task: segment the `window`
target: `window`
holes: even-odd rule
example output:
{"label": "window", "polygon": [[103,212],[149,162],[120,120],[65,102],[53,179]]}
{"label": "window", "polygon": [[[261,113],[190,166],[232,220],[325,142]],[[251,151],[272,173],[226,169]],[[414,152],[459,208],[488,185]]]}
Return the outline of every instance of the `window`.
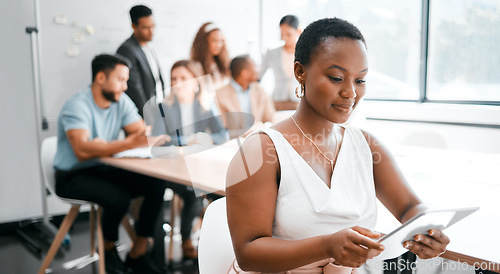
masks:
{"label": "window", "polygon": [[[279,38],[277,23],[284,14],[294,14],[298,16],[303,27],[318,19],[326,17],[338,17],[346,19],[360,28],[367,41],[370,72],[367,78],[367,99],[454,102],[461,102],[499,105],[500,101],[500,0],[410,0],[406,1],[390,0],[313,0],[309,1],[291,0],[277,0],[273,1],[262,1],[262,26],[277,26],[262,28],[262,42],[264,47],[268,47]],[[423,28],[427,19],[421,18],[429,18],[429,28]],[[426,46],[427,51],[422,49],[422,45]]]}
{"label": "window", "polygon": [[328,17],[337,17],[348,20],[361,30],[367,42],[370,72],[367,77],[368,88],[366,98],[417,100],[419,96],[420,59],[421,13],[421,1],[417,0],[406,1],[388,0],[380,0],[375,2],[370,0],[361,0],[349,1],[345,0],[329,1],[324,0],[304,1],[284,0],[280,1],[263,1],[263,18],[265,26],[277,26],[274,28],[263,28],[263,40],[264,46],[268,46],[271,42],[279,39],[278,24],[280,17],[289,13],[297,15],[303,28],[317,19]]}
{"label": "window", "polygon": [[[345,19],[351,22],[361,30],[367,42],[369,63],[370,70],[367,77],[367,99],[394,99],[417,100],[419,96],[419,79],[420,45],[421,5],[420,1],[394,1],[390,0],[378,1],[370,1],[359,0],[355,1],[344,1],[343,9],[339,10],[337,16]],[[332,5],[332,10],[335,10],[335,5]]]}
{"label": "window", "polygon": [[500,2],[496,0],[431,0],[430,16],[427,99],[431,100],[485,101],[500,101]]}

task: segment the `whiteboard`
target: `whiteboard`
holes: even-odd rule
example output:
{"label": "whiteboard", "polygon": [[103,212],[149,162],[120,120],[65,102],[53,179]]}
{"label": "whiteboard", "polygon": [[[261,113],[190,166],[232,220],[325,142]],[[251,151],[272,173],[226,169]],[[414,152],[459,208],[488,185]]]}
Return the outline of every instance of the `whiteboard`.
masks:
{"label": "whiteboard", "polygon": [[[47,117],[52,127],[63,105],[72,95],[85,88],[91,83],[91,61],[94,56],[101,53],[115,53],[120,44],[132,35],[132,29],[128,11],[139,2],[123,0],[40,0],[40,35],[42,103]],[[170,66],[177,60],[189,58],[191,45],[195,35],[201,25],[208,21],[215,21],[225,35],[231,57],[241,54],[260,55],[259,42],[259,1],[227,1],[217,0],[213,1],[191,0],[186,1],[158,0],[140,2],[152,8],[156,26],[154,39],[152,45],[157,53],[164,78],[168,85]],[[78,48],[79,56],[67,56],[68,47]],[[95,34],[91,35],[85,30],[88,25],[94,28]],[[77,40],[83,37],[83,41]]]}

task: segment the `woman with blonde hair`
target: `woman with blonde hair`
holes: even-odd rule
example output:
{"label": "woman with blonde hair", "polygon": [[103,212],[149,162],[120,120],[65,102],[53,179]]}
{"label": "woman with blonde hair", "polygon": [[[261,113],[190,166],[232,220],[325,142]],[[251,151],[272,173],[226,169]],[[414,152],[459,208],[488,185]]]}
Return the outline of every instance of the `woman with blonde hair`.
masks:
{"label": "woman with blonde hair", "polygon": [[[226,141],[225,134],[225,130],[222,124],[218,110],[215,103],[215,93],[210,93],[211,88],[206,77],[201,76],[201,72],[194,62],[189,60],[180,60],[173,64],[171,71],[171,91],[159,106],[159,115],[157,114],[152,129],[153,135],[164,134],[172,135],[172,140],[165,145],[183,146],[202,142],[205,144],[219,144]],[[208,132],[209,140],[199,136],[204,135]]]}
{"label": "woman with blonde hair", "polygon": [[191,59],[197,62],[201,69],[203,74],[209,74],[212,78],[215,89],[221,87],[229,81],[230,72],[229,67],[230,58],[227,49],[225,40],[219,27],[215,24],[211,22],[207,22],[201,26],[196,35],[191,48]]}
{"label": "woman with blonde hair", "polygon": [[[156,105],[151,105],[145,113],[145,120],[152,125],[151,132],[152,136],[166,134],[173,138],[164,145],[184,146],[198,144],[207,145],[224,143],[228,139],[212,95],[208,91],[204,79],[194,63],[187,60],[180,60],[173,64],[171,71],[171,92],[162,102]],[[203,209],[203,197],[196,197],[192,187],[186,187],[174,183],[166,185],[180,196],[184,202],[181,218],[181,231],[183,255],[184,259],[197,259],[197,251],[193,245],[191,239],[192,224],[195,217],[200,216]]]}

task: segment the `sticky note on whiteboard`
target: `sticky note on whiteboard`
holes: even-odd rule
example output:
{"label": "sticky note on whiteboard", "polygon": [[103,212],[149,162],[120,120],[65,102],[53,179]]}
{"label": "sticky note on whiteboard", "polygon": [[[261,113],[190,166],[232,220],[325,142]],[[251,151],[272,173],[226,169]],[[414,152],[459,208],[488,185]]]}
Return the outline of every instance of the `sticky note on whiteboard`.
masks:
{"label": "sticky note on whiteboard", "polygon": [[69,57],[74,57],[79,56],[80,52],[79,51],[79,47],[76,45],[69,45],[68,47],[67,45],[66,51],[66,55]]}
{"label": "sticky note on whiteboard", "polygon": [[73,35],[73,39],[72,39],[74,44],[80,44],[85,42],[85,36],[83,32],[75,32]]}
{"label": "sticky note on whiteboard", "polygon": [[95,33],[95,28],[94,26],[89,24],[90,25],[86,25],[85,28],[86,32],[90,35],[94,35]]}
{"label": "sticky note on whiteboard", "polygon": [[64,25],[68,23],[68,20],[66,15],[64,14],[56,14],[54,18],[54,22],[57,24],[59,24]]}

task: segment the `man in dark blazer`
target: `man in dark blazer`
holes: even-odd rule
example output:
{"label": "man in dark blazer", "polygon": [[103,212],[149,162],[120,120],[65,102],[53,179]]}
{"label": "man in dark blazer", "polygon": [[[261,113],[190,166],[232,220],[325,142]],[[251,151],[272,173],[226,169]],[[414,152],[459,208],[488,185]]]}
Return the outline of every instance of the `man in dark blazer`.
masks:
{"label": "man in dark blazer", "polygon": [[153,38],[155,24],[153,18],[151,9],[142,5],[138,5],[131,8],[130,15],[132,23],[133,35],[129,38],[118,48],[117,53],[122,56],[128,58],[131,63],[130,75],[127,83],[128,87],[126,94],[130,97],[137,107],[141,116],[143,116],[143,108],[146,102],[155,95],[158,99],[163,98],[164,85],[157,57],[153,49],[148,44]]}

